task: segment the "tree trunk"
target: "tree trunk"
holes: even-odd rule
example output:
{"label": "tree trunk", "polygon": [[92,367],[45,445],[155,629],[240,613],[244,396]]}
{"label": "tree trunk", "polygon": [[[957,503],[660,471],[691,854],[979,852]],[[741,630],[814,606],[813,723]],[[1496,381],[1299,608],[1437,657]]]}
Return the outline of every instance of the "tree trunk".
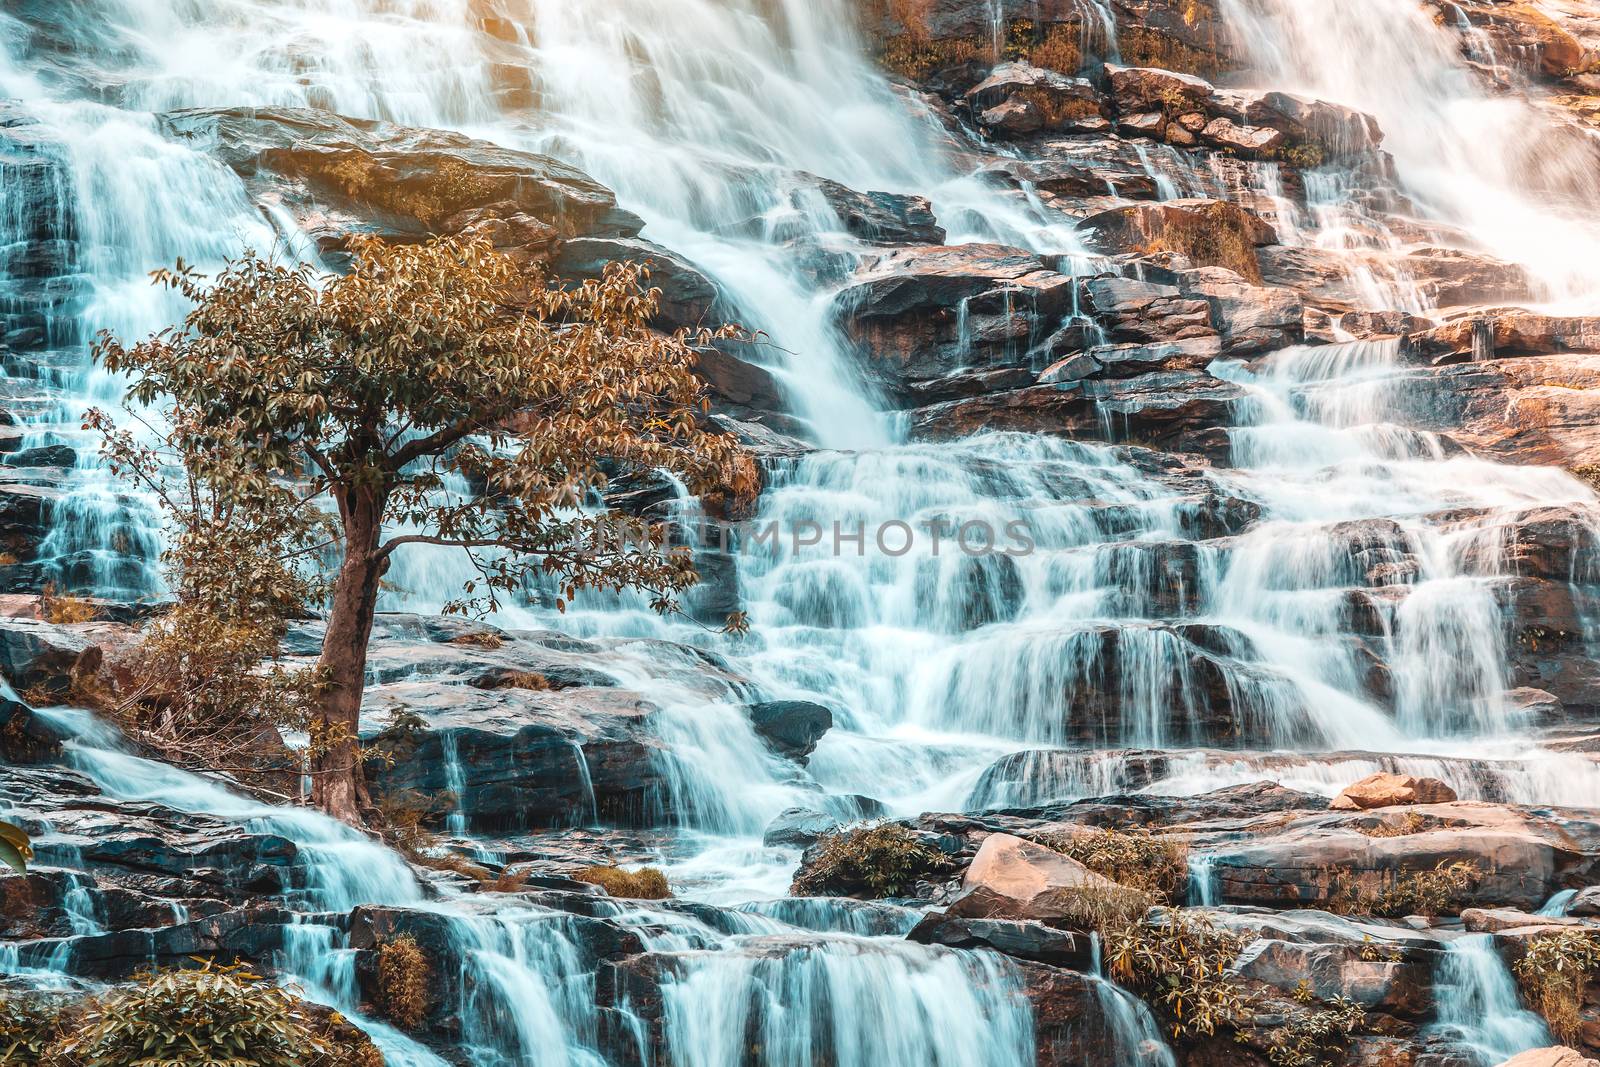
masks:
{"label": "tree trunk", "polygon": [[345,532],[344,558],[336,579],[319,666],[326,686],[319,716],[325,742],[314,758],[312,770],[313,801],[322,811],[354,825],[364,825],[364,813],[371,808],[362,768],[358,735],[366,664],[381,578],[387,569],[389,560],[377,552],[384,503],[382,494],[356,488],[339,499]]}

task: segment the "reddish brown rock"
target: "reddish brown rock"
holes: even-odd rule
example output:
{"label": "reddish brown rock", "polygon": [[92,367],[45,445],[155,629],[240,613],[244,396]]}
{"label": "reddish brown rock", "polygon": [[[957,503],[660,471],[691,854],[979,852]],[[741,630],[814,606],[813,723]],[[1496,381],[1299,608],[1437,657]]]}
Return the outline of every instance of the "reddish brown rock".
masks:
{"label": "reddish brown rock", "polygon": [[1406,775],[1378,773],[1352,784],[1335,797],[1330,806],[1331,810],[1352,811],[1403,805],[1445,803],[1456,801],[1458,795],[1446,784],[1436,779]]}
{"label": "reddish brown rock", "polygon": [[1122,253],[1173,253],[1183,257],[1194,267],[1221,266],[1257,283],[1263,276],[1254,249],[1277,241],[1273,227],[1249,211],[1227,201],[1188,199],[1115,208],[1086,218],[1078,226],[1091,250],[1110,255]]}

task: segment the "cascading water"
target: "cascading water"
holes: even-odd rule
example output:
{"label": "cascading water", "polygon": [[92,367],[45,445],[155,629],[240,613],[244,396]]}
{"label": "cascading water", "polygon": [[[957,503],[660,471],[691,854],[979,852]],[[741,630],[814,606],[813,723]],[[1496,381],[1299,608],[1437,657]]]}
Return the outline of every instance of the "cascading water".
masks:
{"label": "cascading water", "polygon": [[1437,1027],[1467,1044],[1486,1067],[1500,1063],[1522,1051],[1551,1045],[1550,1033],[1541,1017],[1521,1007],[1514,978],[1496,950],[1492,934],[1470,934],[1453,941],[1444,956],[1434,983],[1438,1002]]}
{"label": "cascading water", "polygon": [[[1182,793],[1268,777],[1328,794],[1375,768],[1427,773],[1481,797],[1485,772],[1510,800],[1595,804],[1600,782],[1592,764],[1516,737],[1497,584],[1513,576],[1499,539],[1508,512],[1563,501],[1593,515],[1593,493],[1558,469],[1507,469],[1447,452],[1437,437],[1405,429],[1405,371],[1395,344],[1358,342],[1291,349],[1213,373],[1239,387],[1230,467],[1176,486],[1145,451],[1002,433],[945,444],[910,443],[863,386],[831,316],[837,277],[814,263],[873,254],[845,229],[812,176],[863,189],[927,195],[951,242],[998,241],[1069,258],[1082,252],[1070,220],[996,193],[948,150],[935,118],[869,64],[844,0],[677,0],[668,19],[654,0],[532,0],[486,56],[467,0],[231,0],[210,4],[95,0],[65,21],[80,62],[51,81],[28,73],[28,30],[0,14],[0,86],[47,135],[24,165],[38,180],[0,184],[0,244],[60,242],[59,282],[21,351],[50,390],[23,407],[32,446],[79,445],[46,551],[68,585],[122,598],[155,592],[156,533],[141,502],[111,487],[72,428],[84,404],[113,399],[118,385],[86,368],[81,349],[94,329],[139,337],[179,316],[143,275],[180,257],[206,266],[247,245],[304,248],[286,218],[263,219],[233,172],[161,136],[149,112],[205,105],[292,104],[455,130],[572,160],[647,220],[646,237],[694,261],[721,285],[733,317],[772,336],[771,366],[820,450],[772,463],[757,526],[822,528],[816,544],[740,542],[733,557],[754,632],[742,641],[717,638],[613,598],[583,600],[563,618],[516,605],[513,621],[576,633],[661,637],[716,649],[748,683],[708,679],[698,657],[653,646],[617,654],[613,677],[657,701],[666,777],[685,812],[672,877],[702,899],[747,906],[748,927],[731,933],[655,911],[634,916],[651,949],[674,957],[664,996],[669,1062],[682,1067],[744,1064],[744,1036],[759,1034],[762,1065],[796,1067],[822,1049],[838,1065],[1031,1063],[1030,1016],[1014,975],[988,957],[904,944],[908,913],[849,910],[829,901],[765,901],[784,892],[795,854],[759,846],[759,832],[777,812],[870,796],[897,814],[1052,802],[1137,788]],[[282,968],[316,997],[349,1013],[359,1006],[342,929],[322,918],[364,903],[401,904],[442,914],[466,991],[458,1009],[474,1065],[597,1064],[594,974],[568,916],[513,901],[427,900],[404,863],[334,823],[245,800],[215,784],[130,755],[74,718],[72,760],[111,796],[211,814],[293,840],[306,861]],[[1554,299],[1592,294],[1593,226],[1527,193],[1530,175],[1595,204],[1593,180],[1564,149],[1534,166],[1541,145],[1496,156],[1467,149],[1479,131],[1527,122],[1522,104],[1483,97],[1436,28],[1400,0],[1335,5],[1226,0],[1265,75],[1378,113],[1404,185],[1424,212],[1542,270]],[[1287,204],[1275,164],[1255,172],[1289,242],[1340,250],[1370,236],[1345,174],[1308,174],[1305,210]],[[1446,962],[1444,1025],[1510,1020],[1474,1042],[1498,1051],[1526,1037],[1477,941],[1464,938]],[[804,775],[774,757],[751,730],[742,706],[757,695],[815,699],[836,716]],[[460,572],[413,554],[395,567],[399,603],[433,607],[456,596]],[[1099,994],[1135,1064],[1171,1063],[1142,1008],[1108,985]],[[1390,673],[1385,696],[1352,629],[1351,597],[1372,584],[1394,595],[1370,607],[1370,633]],[[1415,285],[1367,272],[1356,289],[1369,310],[1427,310]],[[1247,503],[1261,518],[1242,533],[1217,536],[1205,493]],[[983,554],[926,535],[976,522],[1008,541]],[[392,1064],[438,1067],[435,1055],[371,1023]],[[1162,196],[1226,190],[1221,175],[1197,170],[1164,180]],[[1225,713],[1240,723],[1241,751],[1206,751],[1207,722]],[[908,552],[881,551],[873,534],[901,522],[917,533]],[[506,67],[528,74],[537,122],[505,90]],[[1161,774],[1100,748],[1166,750]],[[986,1020],[984,1035],[939,1033],[951,1017]],[[598,822],[592,784],[576,822]],[[455,759],[451,787],[473,787]],[[1112,22],[1099,53],[1115,56]]]}

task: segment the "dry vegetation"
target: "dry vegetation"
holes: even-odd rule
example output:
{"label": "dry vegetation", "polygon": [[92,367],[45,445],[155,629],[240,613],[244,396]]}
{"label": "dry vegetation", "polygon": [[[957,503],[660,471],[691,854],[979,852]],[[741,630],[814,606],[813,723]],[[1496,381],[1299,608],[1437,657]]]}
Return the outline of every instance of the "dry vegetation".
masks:
{"label": "dry vegetation", "polygon": [[887,822],[875,825],[859,827],[826,835],[813,847],[817,850],[796,878],[791,889],[795,895],[848,895],[871,899],[902,896],[912,891],[918,881],[941,876],[954,867],[948,857],[925,843],[911,830],[897,823]]}
{"label": "dry vegetation", "polygon": [[630,899],[651,900],[666,899],[672,895],[666,875],[658,869],[647,866],[633,872],[614,866],[601,866],[577,870],[572,876],[576,880],[600,886],[612,897]]}

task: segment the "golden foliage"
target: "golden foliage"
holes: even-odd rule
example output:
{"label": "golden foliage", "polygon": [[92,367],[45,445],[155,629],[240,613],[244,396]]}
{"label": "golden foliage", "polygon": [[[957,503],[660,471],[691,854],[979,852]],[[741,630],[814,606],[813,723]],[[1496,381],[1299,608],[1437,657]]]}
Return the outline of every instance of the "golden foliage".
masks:
{"label": "golden foliage", "polygon": [[599,866],[578,870],[571,875],[576,880],[600,886],[610,897],[653,900],[672,896],[666,875],[658,869],[647,866],[632,872],[613,866]]}
{"label": "golden foliage", "polygon": [[1376,887],[1344,873],[1335,879],[1327,909],[1337,914],[1398,918],[1413,914],[1432,917],[1444,914],[1458,914],[1464,905],[1464,898],[1482,878],[1482,868],[1474,861],[1442,861],[1432,870],[1414,872],[1404,869],[1390,879],[1379,875],[1381,882]]}
{"label": "golden foliage", "polygon": [[1147,892],[1163,903],[1181,903],[1188,885],[1188,846],[1172,836],[1154,834],[1142,829],[1120,829],[1082,828],[1037,837],[1038,843],[1072,858],[1095,872],[1120,884]]}
{"label": "golden foliage", "polygon": [[1549,1024],[1552,1032],[1559,1041],[1575,1045],[1580,1041],[1583,1021],[1582,1012],[1590,983],[1600,976],[1600,933],[1573,929],[1533,938],[1528,942],[1526,953],[1515,963],[1514,970],[1527,1000]]}
{"label": "golden foliage", "polygon": [[953,866],[948,857],[924,843],[913,831],[898,823],[886,822],[825,834],[817,843],[817,853],[794,879],[791,892],[796,895],[855,895],[872,898],[901,896],[911,891],[918,881],[944,874]]}
{"label": "golden foliage", "polygon": [[377,971],[377,999],[384,1016],[402,1030],[415,1031],[423,1026],[429,1007],[429,985],[431,968],[426,957],[413,937],[406,935],[385,942],[378,948]]}

